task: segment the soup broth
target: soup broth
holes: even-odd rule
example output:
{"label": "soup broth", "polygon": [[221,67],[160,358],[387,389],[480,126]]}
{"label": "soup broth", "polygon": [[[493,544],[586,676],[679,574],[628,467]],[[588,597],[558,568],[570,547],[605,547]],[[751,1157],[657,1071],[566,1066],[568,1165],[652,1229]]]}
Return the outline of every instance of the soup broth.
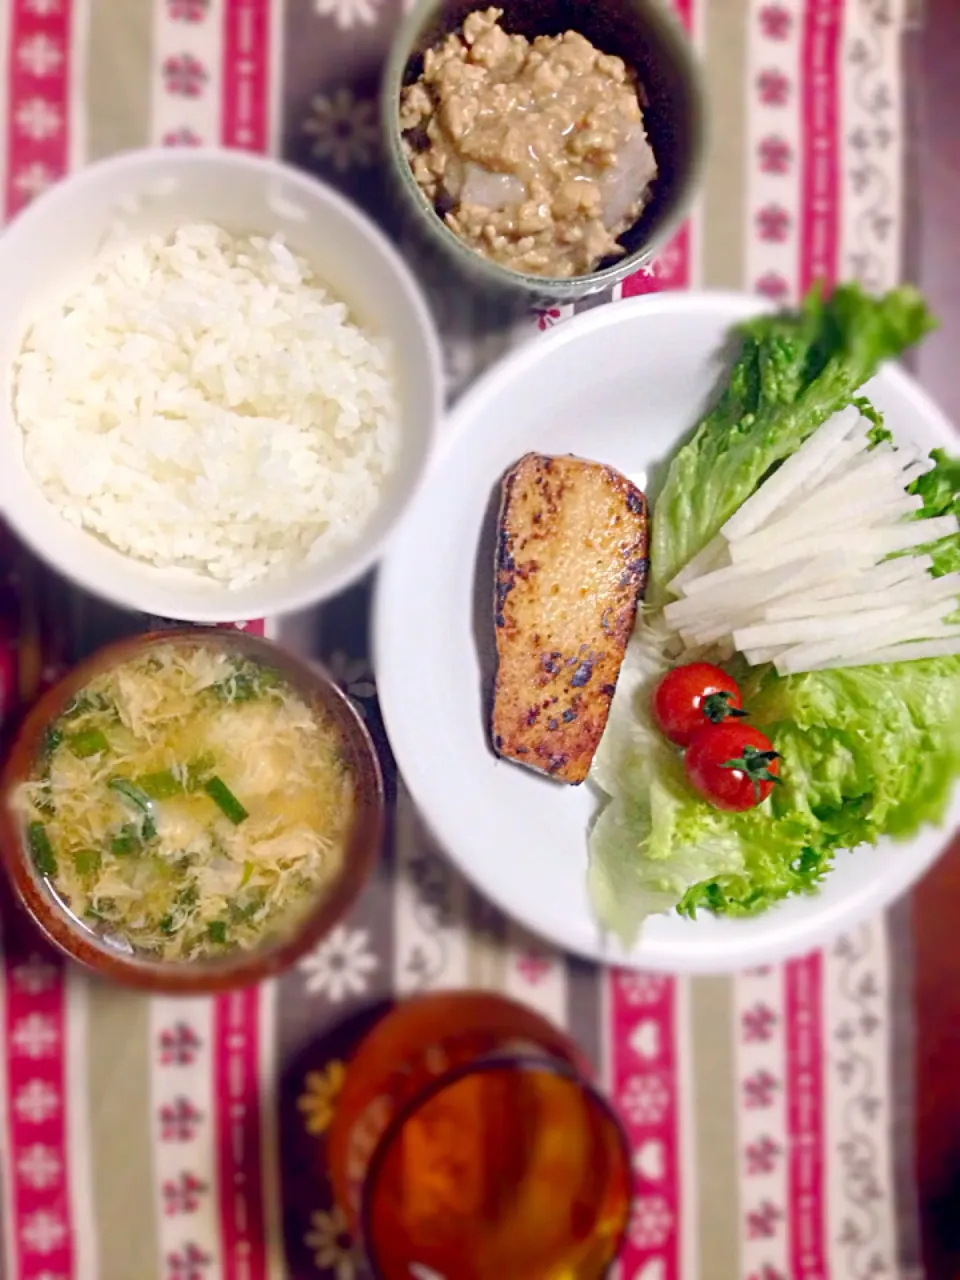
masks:
{"label": "soup broth", "polygon": [[295,922],[340,871],[354,812],[354,786],[335,725],[323,711],[309,704],[277,671],[209,645],[172,642],[154,647],[92,680],[48,729],[32,777],[15,797],[35,866],[76,919],[115,942],[166,960],[191,960],[235,947],[251,948],[282,926]]}

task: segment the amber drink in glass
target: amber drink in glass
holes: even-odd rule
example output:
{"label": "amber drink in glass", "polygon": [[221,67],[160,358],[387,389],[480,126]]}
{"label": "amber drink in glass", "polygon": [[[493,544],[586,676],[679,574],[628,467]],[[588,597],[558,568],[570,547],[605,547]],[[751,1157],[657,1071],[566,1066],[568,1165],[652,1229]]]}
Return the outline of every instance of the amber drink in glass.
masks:
{"label": "amber drink in glass", "polygon": [[329,1156],[335,1195],[378,1280],[600,1280],[615,1259],[627,1222],[631,1196],[630,1153],[621,1127],[608,1102],[589,1081],[589,1070],[569,1038],[539,1015],[500,996],[476,991],[421,996],[395,1008],[369,1033],[351,1060],[330,1133]]}

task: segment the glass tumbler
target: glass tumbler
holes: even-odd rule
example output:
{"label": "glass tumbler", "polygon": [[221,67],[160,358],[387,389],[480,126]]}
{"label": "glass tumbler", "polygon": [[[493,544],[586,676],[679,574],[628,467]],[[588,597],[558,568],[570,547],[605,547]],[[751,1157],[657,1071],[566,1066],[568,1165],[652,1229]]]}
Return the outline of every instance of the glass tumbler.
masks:
{"label": "glass tumbler", "polygon": [[335,1196],[377,1280],[600,1280],[616,1257],[628,1220],[632,1191],[631,1161],[626,1137],[609,1103],[590,1082],[585,1062],[569,1039],[543,1017],[501,996],[479,992],[444,992],[415,998],[396,1007],[366,1036],[350,1062],[329,1135],[328,1155]]}

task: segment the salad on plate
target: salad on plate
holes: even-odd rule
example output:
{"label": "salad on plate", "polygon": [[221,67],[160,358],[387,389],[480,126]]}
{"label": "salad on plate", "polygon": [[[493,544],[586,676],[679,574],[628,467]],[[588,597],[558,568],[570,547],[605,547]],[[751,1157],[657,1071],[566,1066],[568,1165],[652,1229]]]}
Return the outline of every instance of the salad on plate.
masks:
{"label": "salad on plate", "polygon": [[648,590],[628,645],[590,776],[605,798],[590,835],[589,892],[599,921],[630,947],[647,916],[668,910],[742,916],[761,912],[790,895],[815,891],[839,850],[910,835],[943,817],[960,768],[960,462],[938,448],[928,457],[893,437],[862,389],[883,361],[900,355],[934,325],[917,291],[905,287],[877,299],[848,284],[826,297],[814,290],[795,313],[764,314],[740,326],[741,350],[714,405],[672,461],[651,515]]}

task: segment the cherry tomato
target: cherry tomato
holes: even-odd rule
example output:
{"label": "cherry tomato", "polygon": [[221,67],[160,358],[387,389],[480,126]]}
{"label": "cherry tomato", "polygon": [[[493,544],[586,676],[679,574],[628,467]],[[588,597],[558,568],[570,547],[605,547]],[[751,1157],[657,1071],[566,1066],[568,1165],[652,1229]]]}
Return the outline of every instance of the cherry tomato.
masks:
{"label": "cherry tomato", "polygon": [[718,724],[710,724],[696,735],[685,756],[685,766],[688,778],[693,788],[716,808],[737,812],[753,809],[769,796],[778,780],[780,759],[769,739],[756,728],[734,721]]}
{"label": "cherry tomato", "polygon": [[662,733],[672,742],[680,746],[688,746],[696,734],[709,723],[719,724],[729,717],[743,717],[742,700],[737,684],[720,668],[706,662],[695,662],[672,669],[659,683],[654,693],[653,704],[654,717]]}

